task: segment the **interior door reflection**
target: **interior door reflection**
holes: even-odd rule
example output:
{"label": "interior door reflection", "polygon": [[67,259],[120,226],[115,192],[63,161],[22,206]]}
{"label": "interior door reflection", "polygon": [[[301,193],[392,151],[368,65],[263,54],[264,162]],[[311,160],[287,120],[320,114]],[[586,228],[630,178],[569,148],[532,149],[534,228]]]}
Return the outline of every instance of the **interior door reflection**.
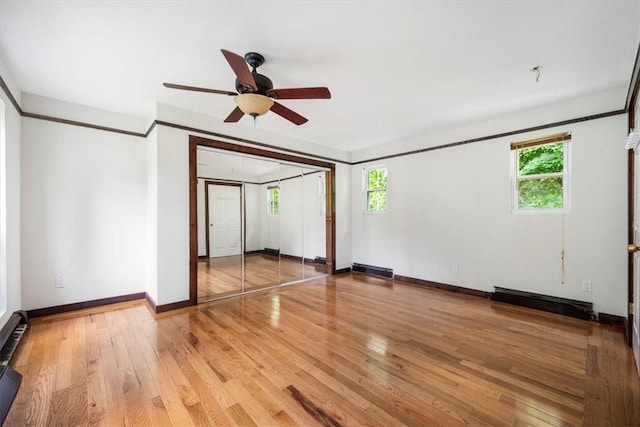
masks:
{"label": "interior door reflection", "polygon": [[198,301],[205,301],[217,296],[236,293],[242,289],[242,185],[238,183],[210,180],[204,179],[203,184],[204,201],[203,199],[205,243],[205,256],[198,261]]}

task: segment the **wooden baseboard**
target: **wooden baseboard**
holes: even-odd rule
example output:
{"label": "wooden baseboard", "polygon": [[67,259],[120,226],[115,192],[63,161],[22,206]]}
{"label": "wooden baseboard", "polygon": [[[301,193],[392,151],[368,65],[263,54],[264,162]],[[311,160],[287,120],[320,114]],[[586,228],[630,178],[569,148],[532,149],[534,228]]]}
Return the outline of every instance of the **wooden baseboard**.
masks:
{"label": "wooden baseboard", "polygon": [[151,309],[153,313],[156,313],[156,304],[154,300],[152,299],[148,293],[145,293],[145,299],[147,303]]}
{"label": "wooden baseboard", "polygon": [[112,304],[135,300],[144,299],[155,314],[186,307],[193,305],[190,300],[185,300],[167,304],[157,305],[155,301],[145,292],[138,293],[106,298],[93,300],[36,309],[26,311],[29,318],[34,318],[63,313]]}
{"label": "wooden baseboard", "polygon": [[142,291],[141,293],[137,293],[113,297],[99,299],[55,306],[29,310],[27,312],[29,318],[43,317],[44,316],[63,313],[101,306],[106,305],[123,302],[141,299],[145,299],[146,293]]}
{"label": "wooden baseboard", "polygon": [[335,275],[340,274],[351,273],[351,271],[352,271],[350,267],[346,267],[348,268],[336,269],[334,273]]}
{"label": "wooden baseboard", "polygon": [[[303,258],[299,256],[291,255],[280,253],[280,257],[296,261],[301,262],[303,261]],[[304,262],[306,264],[314,265],[316,260],[308,258],[304,258]],[[325,264],[326,266],[326,262],[325,260]]]}
{"label": "wooden baseboard", "polygon": [[184,301],[180,301],[172,303],[160,305],[155,306],[155,313],[157,314],[165,312],[182,308],[188,307],[193,305],[191,301],[189,300],[182,300]]}
{"label": "wooden baseboard", "polygon": [[613,325],[618,326],[625,327],[626,323],[626,318],[621,316],[613,315],[605,313],[598,313],[598,322],[604,324]]}
{"label": "wooden baseboard", "polygon": [[399,275],[395,275],[393,279],[397,280],[428,287],[446,290],[452,292],[454,292],[486,298],[490,296],[489,292],[468,288],[443,283],[420,279]]}
{"label": "wooden baseboard", "polygon": [[186,307],[193,305],[190,300],[185,300],[167,304],[157,305],[155,301],[150,297],[148,293],[145,293],[145,298],[153,313],[157,314]]}

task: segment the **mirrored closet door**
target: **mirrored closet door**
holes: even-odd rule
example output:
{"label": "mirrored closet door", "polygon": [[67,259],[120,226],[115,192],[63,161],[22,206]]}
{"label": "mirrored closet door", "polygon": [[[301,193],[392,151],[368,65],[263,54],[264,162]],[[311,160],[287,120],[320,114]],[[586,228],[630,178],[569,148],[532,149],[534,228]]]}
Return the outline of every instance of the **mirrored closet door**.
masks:
{"label": "mirrored closet door", "polygon": [[254,156],[244,155],[202,147],[197,148],[197,225],[198,247],[197,276],[197,300],[201,302],[271,287],[295,283],[326,274],[326,171],[292,163],[285,163]]}

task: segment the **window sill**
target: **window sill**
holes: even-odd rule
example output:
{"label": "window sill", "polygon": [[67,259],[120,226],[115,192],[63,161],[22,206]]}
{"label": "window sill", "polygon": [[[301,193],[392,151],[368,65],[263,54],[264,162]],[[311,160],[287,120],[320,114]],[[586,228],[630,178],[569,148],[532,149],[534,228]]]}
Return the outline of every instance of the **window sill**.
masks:
{"label": "window sill", "polygon": [[520,209],[512,209],[511,212],[512,214],[533,215],[540,214],[544,215],[555,214],[565,214],[569,213],[569,208],[564,208],[562,209],[532,209],[528,210]]}

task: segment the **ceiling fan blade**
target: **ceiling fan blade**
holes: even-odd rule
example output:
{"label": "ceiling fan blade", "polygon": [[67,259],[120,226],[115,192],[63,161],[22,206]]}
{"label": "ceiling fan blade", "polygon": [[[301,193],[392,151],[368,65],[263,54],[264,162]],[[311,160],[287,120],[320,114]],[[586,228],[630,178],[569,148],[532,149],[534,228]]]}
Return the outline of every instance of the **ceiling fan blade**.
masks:
{"label": "ceiling fan blade", "polygon": [[269,96],[275,99],[331,99],[331,94],[328,88],[324,87],[309,87],[307,88],[297,88],[277,89],[273,89],[268,92]]}
{"label": "ceiling fan blade", "polygon": [[246,63],[245,59],[241,56],[232,52],[228,51],[224,49],[221,49],[222,54],[223,54],[237,77],[239,82],[244,85],[253,88],[254,91],[257,91],[257,86],[253,77]]}
{"label": "ceiling fan blade", "polygon": [[270,110],[297,125],[301,125],[307,122],[309,120],[302,116],[286,107],[281,104],[274,102],[270,109]]}
{"label": "ceiling fan blade", "polygon": [[212,89],[197,87],[167,83],[163,83],[164,86],[168,88],[185,90],[192,91],[220,94],[234,96],[238,94],[235,92],[220,90]]}
{"label": "ceiling fan blade", "polygon": [[240,109],[239,107],[236,107],[231,113],[224,121],[225,122],[238,122],[244,115],[244,114]]}

